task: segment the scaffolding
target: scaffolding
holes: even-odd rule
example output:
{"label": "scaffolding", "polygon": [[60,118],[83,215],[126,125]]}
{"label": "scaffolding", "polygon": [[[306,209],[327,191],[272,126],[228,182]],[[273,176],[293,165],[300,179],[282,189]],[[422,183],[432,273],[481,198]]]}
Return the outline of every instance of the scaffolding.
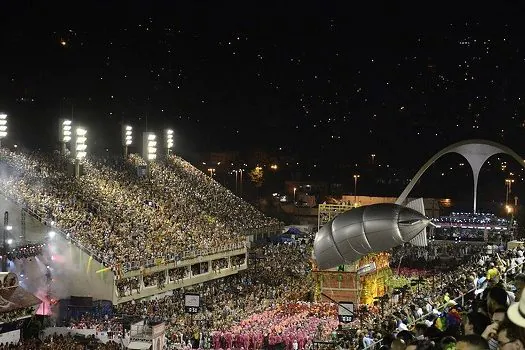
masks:
{"label": "scaffolding", "polygon": [[333,219],[338,215],[347,211],[355,207],[353,205],[341,204],[319,204],[318,209],[318,230],[325,224]]}

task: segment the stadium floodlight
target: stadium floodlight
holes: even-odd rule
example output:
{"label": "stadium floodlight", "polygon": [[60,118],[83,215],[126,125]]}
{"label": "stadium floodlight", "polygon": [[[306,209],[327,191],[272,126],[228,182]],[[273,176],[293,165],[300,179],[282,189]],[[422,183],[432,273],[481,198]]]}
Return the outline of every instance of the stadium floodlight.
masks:
{"label": "stadium floodlight", "polygon": [[61,124],[61,142],[66,143],[71,141],[72,131],[72,124],[71,120],[63,120]]}
{"label": "stadium floodlight", "polygon": [[1,140],[6,137],[7,137],[7,114],[3,113],[0,113],[0,143],[1,145]]}
{"label": "stadium floodlight", "polygon": [[142,155],[145,160],[149,162],[155,160],[157,157],[157,138],[155,133],[149,132],[144,132],[143,135],[143,146]]}
{"label": "stadium floodlight", "polygon": [[166,132],[166,142],[167,154],[169,155],[172,148],[173,148],[174,144],[173,133],[174,133],[172,129],[167,129]]}
{"label": "stadium floodlight", "polygon": [[125,131],[124,138],[124,145],[127,146],[131,145],[132,143],[133,138],[132,137],[132,126],[128,126],[130,125],[126,126],[125,127],[124,133]]}
{"label": "stadium floodlight", "polygon": [[85,158],[87,154],[87,139],[86,134],[87,136],[87,130],[79,127],[74,131],[76,131],[75,148],[75,159],[81,160]]}
{"label": "stadium floodlight", "polygon": [[52,231],[48,232],[49,239],[50,237],[51,239],[55,237],[56,233],[55,231]]}
{"label": "stadium floodlight", "polygon": [[13,227],[10,225],[8,225],[5,227],[7,231],[11,231]]}
{"label": "stadium floodlight", "polygon": [[123,138],[122,140],[124,148],[124,158],[127,159],[128,153],[128,148],[133,142],[133,130],[132,126],[126,124],[123,128]]}
{"label": "stadium floodlight", "polygon": [[74,155],[75,177],[78,178],[80,177],[80,161],[86,158],[87,154],[87,129],[80,127],[76,127],[74,134],[74,143],[73,141]]}
{"label": "stadium floodlight", "polygon": [[8,240],[7,238],[7,243],[8,245],[12,245],[13,243],[13,239],[9,238]]}

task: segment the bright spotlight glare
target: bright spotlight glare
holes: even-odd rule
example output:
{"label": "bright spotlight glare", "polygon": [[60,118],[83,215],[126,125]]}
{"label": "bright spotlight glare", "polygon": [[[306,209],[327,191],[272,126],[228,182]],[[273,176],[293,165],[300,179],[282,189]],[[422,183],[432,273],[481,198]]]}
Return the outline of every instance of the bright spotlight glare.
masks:
{"label": "bright spotlight glare", "polygon": [[48,234],[49,238],[54,238],[56,234],[56,232],[54,231],[50,231]]}
{"label": "bright spotlight glare", "polygon": [[10,229],[11,231],[13,227],[11,225],[7,225],[6,228],[6,230],[10,231]]}
{"label": "bright spotlight glare", "polygon": [[10,245],[13,243],[13,239],[7,239],[7,244]]}

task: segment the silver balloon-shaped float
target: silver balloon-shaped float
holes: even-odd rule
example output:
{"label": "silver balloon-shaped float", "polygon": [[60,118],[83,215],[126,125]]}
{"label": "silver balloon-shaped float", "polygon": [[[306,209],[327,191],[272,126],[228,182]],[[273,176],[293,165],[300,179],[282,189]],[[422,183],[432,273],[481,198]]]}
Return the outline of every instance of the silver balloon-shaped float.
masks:
{"label": "silver balloon-shaped float", "polygon": [[417,236],[430,224],[430,220],[423,214],[413,209],[396,204],[382,203],[355,208],[339,215],[325,225],[317,232],[314,243],[314,254],[319,269],[326,269],[353,262],[370,253],[384,251],[413,240]]}

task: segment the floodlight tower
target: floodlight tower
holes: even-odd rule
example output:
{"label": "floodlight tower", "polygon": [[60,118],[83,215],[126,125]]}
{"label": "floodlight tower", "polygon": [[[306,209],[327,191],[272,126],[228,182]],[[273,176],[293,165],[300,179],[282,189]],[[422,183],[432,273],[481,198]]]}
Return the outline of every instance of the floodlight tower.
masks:
{"label": "floodlight tower", "polygon": [[150,177],[150,162],[155,160],[157,157],[157,141],[156,134],[152,132],[143,132],[143,144],[142,155],[147,164],[147,176]]}
{"label": "floodlight tower", "polygon": [[171,153],[173,146],[174,146],[173,131],[172,129],[167,129],[166,132],[166,141],[167,155],[168,157]]}
{"label": "floodlight tower", "polygon": [[75,177],[78,178],[80,177],[80,161],[86,158],[87,152],[87,130],[81,127],[75,128],[75,142],[74,146],[75,168]]}
{"label": "floodlight tower", "polygon": [[72,136],[72,121],[70,120],[61,118],[60,120],[59,118],[59,141],[61,144],[61,153],[62,155],[66,155],[67,151],[67,143],[71,142]]}
{"label": "floodlight tower", "polygon": [[124,154],[124,158],[127,159],[128,155],[128,148],[133,142],[133,138],[132,133],[133,135],[133,130],[132,126],[128,125],[125,125],[123,131],[123,138]]}
{"label": "floodlight tower", "polygon": [[3,113],[0,113],[0,148],[2,139],[6,137],[7,135],[7,114]]}

